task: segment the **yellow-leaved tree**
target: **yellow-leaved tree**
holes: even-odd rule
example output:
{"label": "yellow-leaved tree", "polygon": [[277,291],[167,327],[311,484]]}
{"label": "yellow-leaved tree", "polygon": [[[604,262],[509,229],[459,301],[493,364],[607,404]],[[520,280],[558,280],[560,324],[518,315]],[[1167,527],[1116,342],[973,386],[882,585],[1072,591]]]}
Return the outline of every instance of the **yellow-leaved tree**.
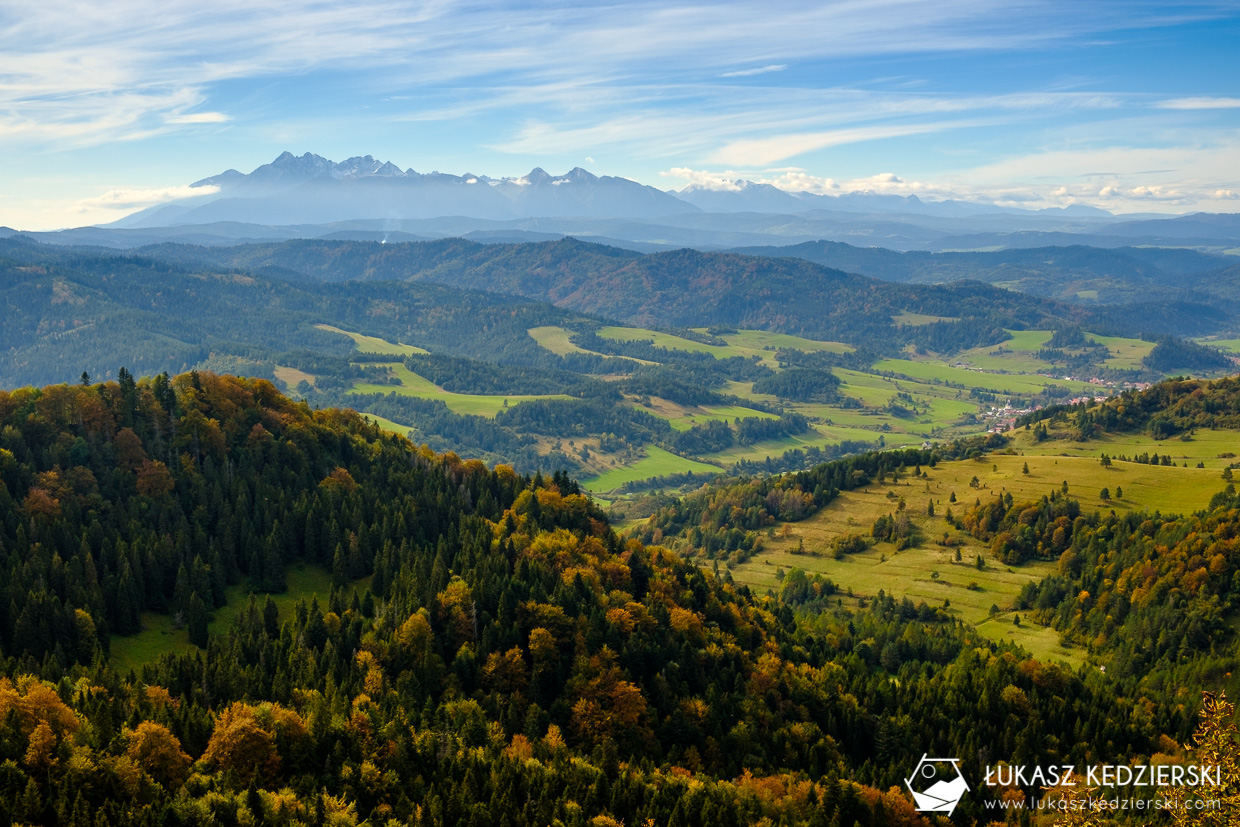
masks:
{"label": "yellow-leaved tree", "polygon": [[1240,733],[1234,720],[1234,705],[1227,701],[1225,691],[1215,695],[1206,691],[1199,717],[1199,724],[1190,745],[1186,745],[1186,764],[1204,767],[1218,767],[1218,785],[1211,784],[1194,787],[1162,788],[1161,793],[1175,807],[1171,809],[1172,823],[1178,827],[1240,827]]}

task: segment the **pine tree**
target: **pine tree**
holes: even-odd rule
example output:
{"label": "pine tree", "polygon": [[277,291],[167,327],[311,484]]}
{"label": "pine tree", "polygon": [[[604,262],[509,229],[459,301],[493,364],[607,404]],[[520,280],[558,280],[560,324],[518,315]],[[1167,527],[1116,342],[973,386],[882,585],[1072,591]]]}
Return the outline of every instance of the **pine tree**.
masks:
{"label": "pine tree", "polygon": [[193,592],[189,600],[188,611],[188,634],[190,642],[202,648],[206,648],[208,640],[208,615],[207,608],[197,592]]}

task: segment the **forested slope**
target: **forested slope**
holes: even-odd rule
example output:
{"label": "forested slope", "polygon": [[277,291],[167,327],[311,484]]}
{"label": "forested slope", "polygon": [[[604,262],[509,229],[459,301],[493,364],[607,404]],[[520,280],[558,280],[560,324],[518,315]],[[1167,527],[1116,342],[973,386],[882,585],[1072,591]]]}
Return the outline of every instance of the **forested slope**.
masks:
{"label": "forested slope", "polygon": [[[766,819],[791,825],[921,825],[902,792],[887,793],[921,752],[963,755],[971,773],[986,754],[1030,762],[1083,762],[1095,755],[1149,755],[1164,733],[1182,734],[1187,713],[1148,697],[1139,720],[1127,714],[1130,703],[1089,675],[1035,663],[933,613],[910,614],[886,600],[857,615],[824,607],[812,622],[798,621],[789,606],[750,595],[658,547],[620,539],[571,479],[529,477],[417,448],[402,438],[382,435],[354,414],[293,404],[266,382],[198,373],[136,382],[125,372],[118,382],[0,392],[0,562],[5,572],[0,629],[0,817],[29,823],[86,824],[608,824],[742,825]],[[233,582],[279,592],[285,567],[300,562],[330,567],[336,587],[325,602],[303,602],[287,617],[256,601],[243,609],[228,633],[202,640],[202,621]],[[134,629],[142,610],[181,611],[205,650],[148,665],[141,676],[116,675],[103,657],[113,635]],[[957,816],[980,818],[976,796]]]}

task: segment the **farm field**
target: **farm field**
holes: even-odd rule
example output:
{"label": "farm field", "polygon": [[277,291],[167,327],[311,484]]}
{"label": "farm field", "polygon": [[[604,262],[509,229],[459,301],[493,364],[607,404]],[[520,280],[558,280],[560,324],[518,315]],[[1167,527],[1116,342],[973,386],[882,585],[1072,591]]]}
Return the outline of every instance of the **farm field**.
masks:
{"label": "farm field", "polygon": [[398,356],[407,356],[417,354],[425,354],[429,352],[419,347],[389,342],[383,339],[351,332],[326,324],[318,324],[313,327],[320,330],[340,334],[351,338],[355,343],[357,350],[361,352]]}
{"label": "farm field", "polygon": [[401,385],[392,385],[358,382],[351,388],[349,394],[385,394],[394,393],[413,397],[442,400],[453,412],[493,418],[501,409],[526,401],[538,399],[566,399],[571,398],[562,394],[550,395],[485,395],[459,394],[444,390],[423,377],[412,372],[402,364],[385,364],[401,380]]}
{"label": "farm field", "polygon": [[[141,616],[143,630],[133,635],[111,637],[110,652],[112,666],[123,674],[130,670],[139,671],[144,664],[155,661],[164,654],[201,651],[189,641],[186,627],[176,628],[172,616],[146,611]],[[300,562],[286,571],[287,591],[270,595],[284,621],[302,597],[308,600],[317,596],[321,605],[325,607],[331,591],[331,574],[323,568]],[[226,591],[226,604],[215,610],[208,628],[211,635],[225,635],[239,614],[246,607],[250,594],[255,594],[261,608],[267,594],[255,593],[244,582],[229,587]],[[353,583],[355,590],[364,591],[368,584],[369,578]]]}
{"label": "farm field", "polygon": [[581,480],[582,486],[591,492],[604,492],[613,490],[627,483],[664,475],[688,472],[703,473],[718,472],[722,469],[718,466],[681,457],[651,445],[644,448],[645,456],[632,465],[614,469],[593,477]]}

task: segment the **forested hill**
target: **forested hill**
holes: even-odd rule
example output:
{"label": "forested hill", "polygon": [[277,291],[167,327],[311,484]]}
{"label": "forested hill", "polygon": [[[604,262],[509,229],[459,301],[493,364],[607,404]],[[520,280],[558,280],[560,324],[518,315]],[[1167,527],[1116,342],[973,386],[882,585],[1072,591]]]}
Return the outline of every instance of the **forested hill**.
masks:
{"label": "forested hill", "polygon": [[[905,311],[962,320],[956,348],[983,342],[996,327],[1056,327],[1068,321],[1117,332],[1198,335],[1217,329],[1229,316],[1208,302],[1165,300],[1156,314],[1148,306],[1075,307],[970,281],[941,286],[892,283],[846,273],[804,260],[705,252],[688,249],[642,255],[569,238],[550,242],[486,245],[458,240],[399,243],[306,240],[211,249],[164,244],[143,249],[141,254],[175,262],[327,280],[406,279],[503,292],[642,325],[691,327],[713,325],[758,328],[860,344],[912,341],[914,331],[898,329],[891,319]],[[970,340],[964,329],[977,331]]]}
{"label": "forested hill", "polygon": [[[974,778],[986,753],[1022,761],[1084,764],[1099,743],[1116,756],[1150,755],[1165,732],[1182,738],[1187,718],[1156,699],[1123,698],[1097,678],[1026,659],[931,611],[907,613],[886,599],[856,614],[824,608],[812,623],[799,622],[787,604],[758,599],[658,547],[620,539],[571,479],[529,477],[417,448],[403,438],[381,434],[355,414],[294,404],[266,382],[203,373],[136,381],[125,371],[116,382],[0,392],[0,673],[0,820],[44,824],[567,825],[664,824],[925,825],[902,792],[888,792],[922,753],[960,755]],[[202,650],[147,665],[140,676],[117,675],[105,652],[150,612],[181,613]],[[231,608],[232,621],[212,636],[205,625],[239,583],[257,592],[280,592],[294,564],[330,569],[332,593],[283,613],[262,598]],[[961,823],[984,822],[981,794],[956,812]]]}
{"label": "forested hill", "polygon": [[1128,391],[1099,403],[1051,406],[1018,419],[1018,426],[1036,427],[1041,434],[1050,435],[1056,430],[1071,434],[1075,438],[1087,438],[1103,432],[1145,432],[1159,439],[1188,434],[1195,428],[1240,429],[1240,375],[1213,380],[1174,379],[1159,383],[1143,391]]}
{"label": "forested hill", "polygon": [[1232,304],[1240,300],[1236,279],[1228,278],[1229,268],[1234,276],[1235,265],[1232,258],[1185,249],[1146,247],[1104,248],[1076,245],[1008,249],[984,252],[901,252],[875,247],[859,247],[839,242],[817,241],[782,247],[741,248],[730,251],[750,255],[799,258],[853,273],[860,273],[890,281],[931,284],[971,279],[1069,302],[1100,303],[1121,303],[1156,297],[1173,301],[1187,298],[1197,302],[1221,302]]}
{"label": "forested hill", "polygon": [[271,365],[283,358],[286,364],[316,354],[344,357],[354,349],[348,338],[313,327],[322,321],[352,329],[363,328],[377,336],[495,362],[561,367],[563,362],[531,340],[526,330],[539,325],[599,324],[597,319],[514,297],[456,289],[429,283],[370,282],[345,284],[288,281],[276,277],[182,267],[153,259],[49,247],[24,241],[0,241],[0,388],[73,380],[83,372],[111,376],[122,363],[139,375],[184,371],[213,360],[238,372],[257,369],[270,378]]}

